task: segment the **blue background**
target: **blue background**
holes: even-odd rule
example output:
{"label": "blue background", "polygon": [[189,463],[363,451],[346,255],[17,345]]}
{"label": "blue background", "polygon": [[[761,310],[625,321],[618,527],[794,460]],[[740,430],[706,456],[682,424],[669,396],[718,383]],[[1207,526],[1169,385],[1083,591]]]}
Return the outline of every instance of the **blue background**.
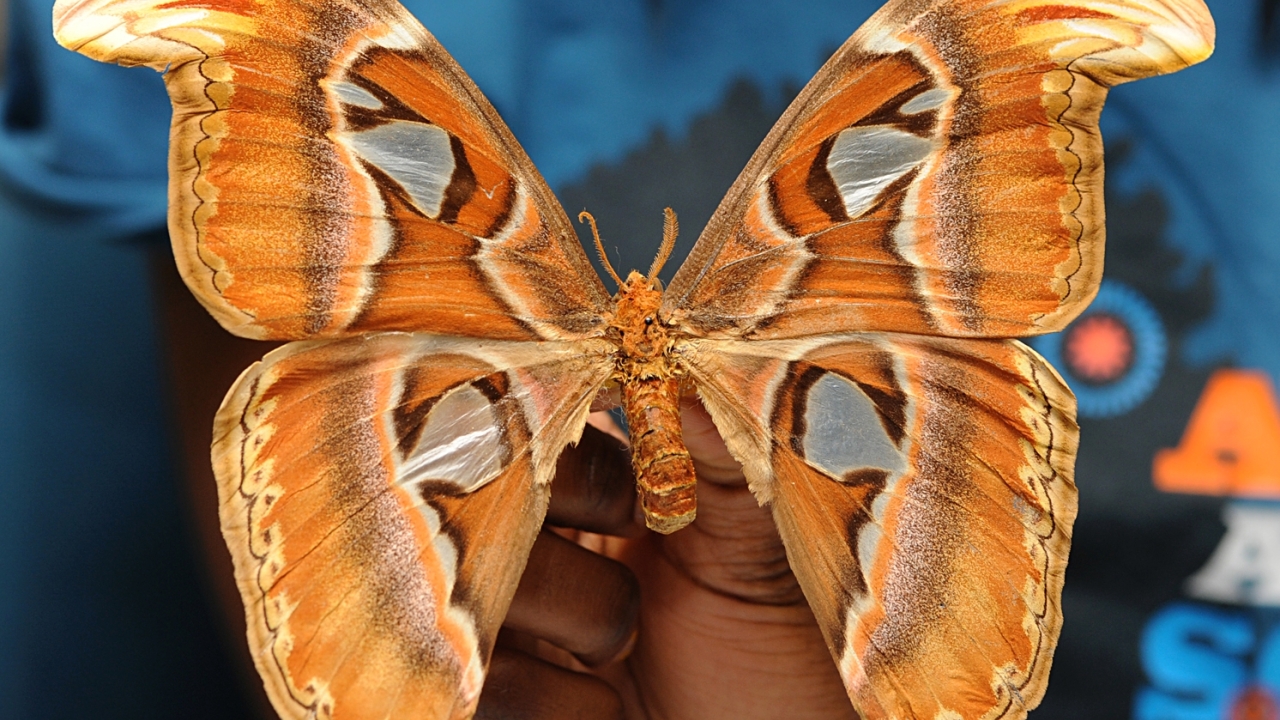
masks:
{"label": "blue background", "polygon": [[[9,54],[0,114],[0,516],[0,718],[95,717],[220,717],[241,712],[196,557],[170,446],[145,254],[135,237],[163,224],[169,105],[157,74],[101,65],[56,47],[49,34],[49,2],[11,0]],[[619,163],[658,137],[686,141],[697,119],[721,106],[735,81],[746,77],[775,111],[878,4],[864,1],[623,0],[605,5],[584,0],[472,0],[466,3],[417,1],[408,5],[488,94],[555,190],[580,186],[594,167]],[[1104,116],[1104,133],[1132,140],[1125,162],[1107,176],[1114,189],[1134,195],[1154,188],[1170,212],[1162,240],[1183,258],[1174,280],[1189,287],[1212,265],[1212,310],[1172,351],[1189,367],[1226,362],[1280,372],[1280,92],[1277,35],[1261,36],[1257,2],[1209,2],[1218,23],[1218,53],[1201,67],[1115,89]]]}

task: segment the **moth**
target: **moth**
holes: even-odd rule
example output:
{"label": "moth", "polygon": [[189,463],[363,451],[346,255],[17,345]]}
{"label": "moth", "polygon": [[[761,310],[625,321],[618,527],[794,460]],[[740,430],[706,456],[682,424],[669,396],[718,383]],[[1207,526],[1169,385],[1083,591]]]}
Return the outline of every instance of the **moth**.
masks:
{"label": "moth", "polygon": [[665,290],[651,274],[632,273],[613,296],[595,273],[562,208],[493,108],[435,39],[394,0],[58,0],[54,29],[61,44],[99,60],[161,69],[174,105],[169,224],[178,266],[190,289],[227,330],[246,337],[292,341],[243,373],[217,415],[212,455],[220,490],[222,527],[235,562],[258,666],[282,718],[468,718],[475,710],[493,643],[542,520],[557,454],[580,436],[593,398],[617,386],[632,433],[637,483],[649,526],[673,532],[695,517],[694,474],[681,439],[677,401],[684,387],[697,391],[761,503],[769,507],[855,707],[864,718],[1021,718],[1040,701],[1061,623],[1060,596],[1076,504],[1074,399],[1055,371],[1016,338],[1060,330],[1095,296],[1103,260],[1102,147],[1097,121],[1109,86],[1198,63],[1212,52],[1214,24],[1201,0],[890,0],[830,58],[765,138]]}

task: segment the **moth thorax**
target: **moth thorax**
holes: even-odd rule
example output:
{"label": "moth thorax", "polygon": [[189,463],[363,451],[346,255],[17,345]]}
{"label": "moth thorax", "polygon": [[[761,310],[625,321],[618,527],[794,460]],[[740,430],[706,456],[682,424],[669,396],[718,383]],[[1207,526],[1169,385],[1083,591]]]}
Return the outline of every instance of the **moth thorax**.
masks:
{"label": "moth thorax", "polygon": [[668,332],[658,313],[662,298],[662,292],[656,280],[651,280],[637,272],[633,271],[619,290],[616,307],[611,329],[624,359],[656,358],[665,354],[668,344]]}

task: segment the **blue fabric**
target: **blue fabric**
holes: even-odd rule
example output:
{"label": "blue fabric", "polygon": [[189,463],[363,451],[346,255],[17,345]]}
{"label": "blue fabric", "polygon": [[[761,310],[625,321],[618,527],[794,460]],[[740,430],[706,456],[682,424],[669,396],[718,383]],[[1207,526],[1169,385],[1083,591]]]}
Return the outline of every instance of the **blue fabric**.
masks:
{"label": "blue fabric", "polygon": [[108,66],[62,49],[53,41],[50,31],[51,2],[10,1],[8,72],[0,105],[0,174],[12,196],[55,203],[69,211],[93,215],[99,230],[119,236],[163,223],[169,106],[163,87],[153,74]]}
{"label": "blue fabric", "polygon": [[633,0],[611,4],[607,13],[588,0],[534,0],[503,7],[521,31],[506,47],[489,41],[477,46],[467,41],[472,29],[489,23],[485,13],[461,21],[454,44],[452,22],[432,23],[438,7],[422,7],[420,16],[493,100],[553,188],[578,179],[592,164],[615,161],[659,128],[679,137],[694,118],[719,102],[731,80],[743,76],[772,91],[786,82],[801,86],[824,60],[879,4],[833,0],[799,3],[782,0],[760,0],[747,4],[708,0],[657,3]]}
{"label": "blue fabric", "polygon": [[1140,157],[1124,172],[1107,176],[1127,189],[1155,185],[1170,198],[1173,215],[1168,241],[1188,256],[1183,276],[1189,282],[1199,267],[1212,262],[1215,269],[1216,308],[1210,320],[1194,331],[1184,350],[1189,361],[1198,364],[1224,361],[1268,370],[1274,382],[1280,380],[1280,285],[1275,279],[1280,267],[1280,136],[1275,132],[1280,111],[1280,67],[1260,61],[1256,43],[1258,12],[1251,2],[1210,2],[1220,38],[1214,56],[1201,65],[1170,76],[1133,83],[1114,90],[1104,113],[1104,135],[1141,137]]}

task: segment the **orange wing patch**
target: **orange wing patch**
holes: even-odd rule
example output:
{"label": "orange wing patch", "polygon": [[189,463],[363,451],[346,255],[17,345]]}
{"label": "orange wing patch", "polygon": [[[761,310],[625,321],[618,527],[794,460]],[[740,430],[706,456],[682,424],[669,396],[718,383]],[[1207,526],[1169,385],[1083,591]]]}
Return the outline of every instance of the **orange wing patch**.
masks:
{"label": "orange wing patch", "polygon": [[[230,393],[218,416],[213,453],[220,488],[222,522],[245,603],[251,643],[274,705],[283,717],[349,719],[397,717],[464,718],[473,713],[493,644],[546,509],[549,482],[560,447],[580,434],[589,404],[612,367],[605,361],[583,357],[579,347],[534,354],[542,358],[526,368],[529,347],[490,345],[482,355],[459,341],[390,333],[351,340],[287,345],[247,371]],[[555,380],[531,389],[522,381],[532,373]]]}
{"label": "orange wing patch", "polygon": [[162,68],[175,109],[171,164],[170,228],[181,273],[197,297],[228,330],[250,337],[282,339],[341,336],[381,330],[411,330],[501,339],[572,339],[600,333],[610,300],[550,191],[484,97],[428,33],[396,5],[207,2],[127,3],[117,0],[88,0],[75,5],[63,2],[55,12],[55,32],[63,43],[100,60]]}
{"label": "orange wing patch", "polygon": [[[750,480],[769,499],[795,571],[838,662],[854,705],[865,718],[941,717],[1022,718],[1042,697],[1061,622],[1059,599],[1076,506],[1072,470],[1077,440],[1072,398],[1056,374],[1033,352],[1017,342],[928,339],[915,336],[849,336],[800,345],[792,342],[761,343],[703,342],[691,354],[694,379],[716,423],[762,402],[756,395],[733,403],[732,369],[766,355],[789,359],[785,377],[774,388],[768,418],[725,424],[766,433],[751,439],[725,435],[731,449],[742,457]],[[767,459],[751,456],[763,444],[768,444]]]}

